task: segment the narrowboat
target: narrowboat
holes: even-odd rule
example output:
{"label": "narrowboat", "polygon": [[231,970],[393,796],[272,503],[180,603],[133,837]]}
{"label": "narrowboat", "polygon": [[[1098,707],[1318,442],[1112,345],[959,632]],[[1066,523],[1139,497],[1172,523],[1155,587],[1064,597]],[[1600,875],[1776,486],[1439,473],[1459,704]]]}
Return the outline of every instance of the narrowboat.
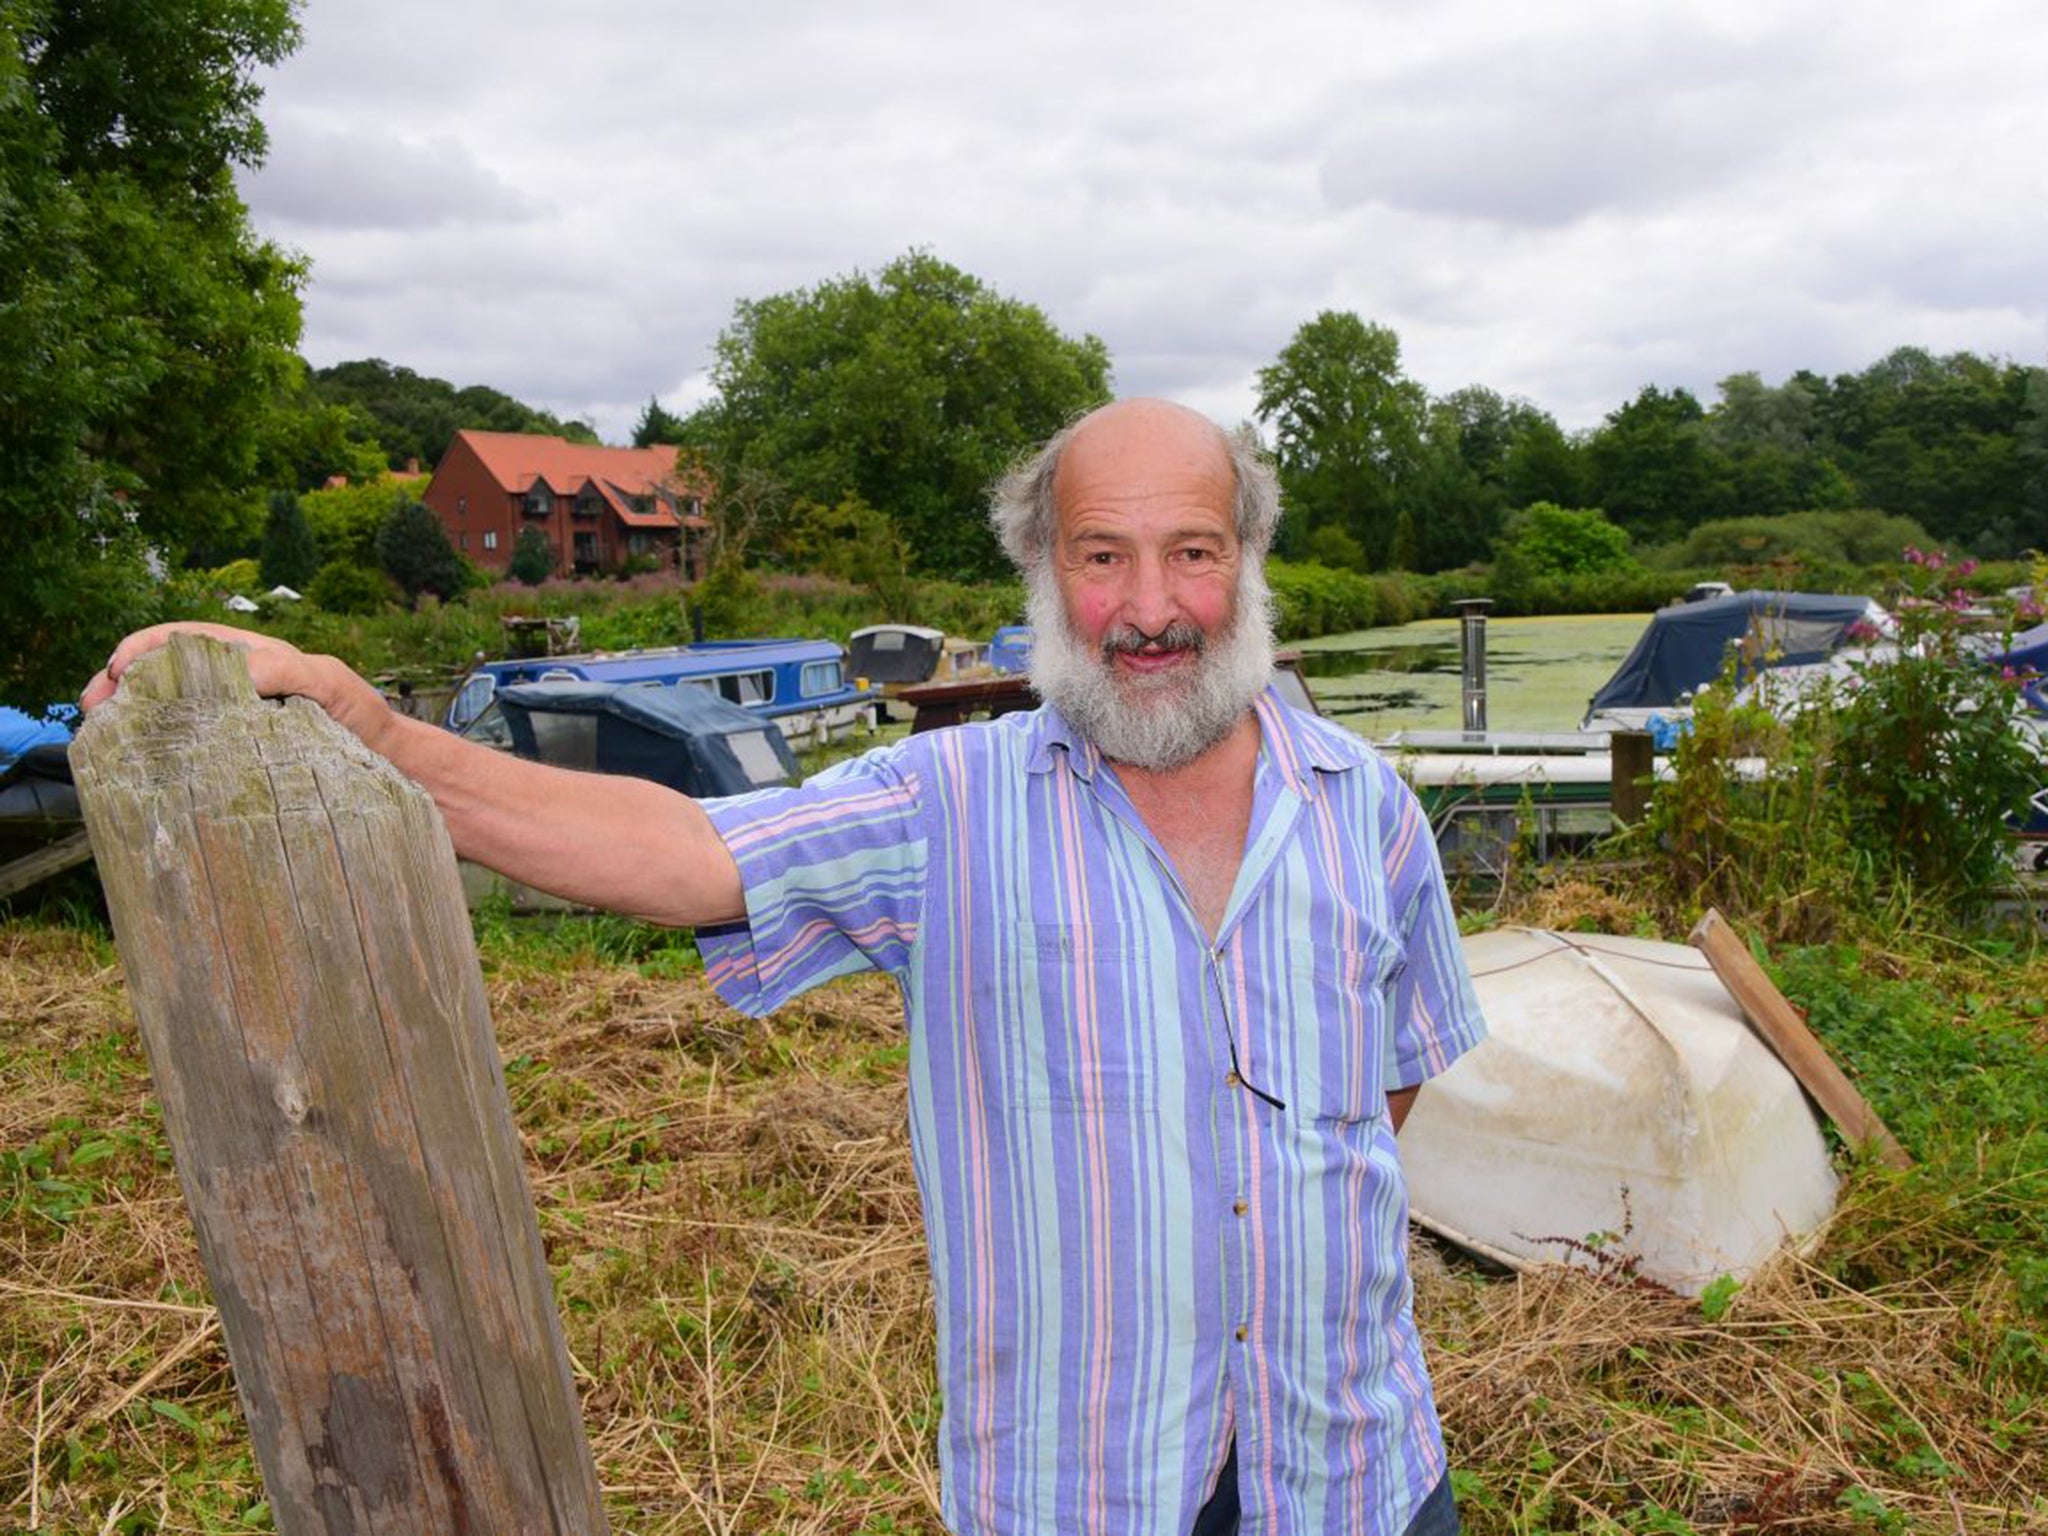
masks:
{"label": "narrowboat", "polygon": [[627,687],[703,689],[773,721],[793,747],[800,748],[832,741],[869,724],[875,696],[863,683],[848,677],[844,652],[829,640],[782,638],[698,642],[681,646],[511,659],[480,663],[464,680],[449,705],[442,724],[462,735],[482,716],[500,687],[530,682],[573,681],[610,683]]}

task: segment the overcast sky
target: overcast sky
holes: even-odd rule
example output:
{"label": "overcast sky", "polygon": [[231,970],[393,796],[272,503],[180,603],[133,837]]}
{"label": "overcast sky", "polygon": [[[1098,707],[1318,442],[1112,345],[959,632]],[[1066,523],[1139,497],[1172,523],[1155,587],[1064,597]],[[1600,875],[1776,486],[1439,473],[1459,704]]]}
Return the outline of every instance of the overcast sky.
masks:
{"label": "overcast sky", "polygon": [[1350,309],[1399,333],[1406,372],[1436,394],[1475,383],[1534,400],[1570,427],[1590,426],[1646,384],[1689,387],[1707,401],[1730,372],[1855,371],[1902,344],[2048,361],[2048,8],[2033,0],[1732,0],[1238,0],[1222,3],[599,0],[305,0],[303,48],[265,81],[270,161],[243,183],[259,229],[311,259],[303,351],[316,366],[372,355],[462,384],[487,384],[623,439],[650,394],[680,410],[703,398],[712,342],[740,299],[806,286],[922,247],[1110,347],[1118,392],[1168,395],[1231,422],[1251,413],[1256,374],[1319,309]]}

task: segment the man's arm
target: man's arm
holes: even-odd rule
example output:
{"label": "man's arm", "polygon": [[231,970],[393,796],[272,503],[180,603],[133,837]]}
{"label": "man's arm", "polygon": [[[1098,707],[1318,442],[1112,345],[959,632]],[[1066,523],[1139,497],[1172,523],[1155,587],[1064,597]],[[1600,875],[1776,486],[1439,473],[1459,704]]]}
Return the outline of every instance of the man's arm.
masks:
{"label": "man's arm", "polygon": [[1413,1087],[1404,1089],[1389,1091],[1386,1095],[1388,1110],[1394,1131],[1398,1134],[1412,1106],[1419,1088]]}
{"label": "man's arm", "polygon": [[658,923],[695,926],[738,920],[745,912],[739,869],[696,802],[649,780],[568,771],[515,758],[457,737],[439,726],[394,712],[375,689],[336,658],[310,655],[274,638],[220,625],[190,624],[145,629],[124,639],[80,699],[87,711],[111,698],[127,666],[177,632],[204,634],[245,648],[251,677],[260,695],[308,697],[429,793],[440,810],[458,854],[555,895]]}

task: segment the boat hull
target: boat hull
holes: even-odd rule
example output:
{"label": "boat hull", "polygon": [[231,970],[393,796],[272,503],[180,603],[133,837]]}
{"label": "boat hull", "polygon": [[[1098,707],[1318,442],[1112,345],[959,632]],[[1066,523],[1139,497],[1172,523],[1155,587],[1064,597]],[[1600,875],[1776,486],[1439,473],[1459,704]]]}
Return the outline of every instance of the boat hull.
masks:
{"label": "boat hull", "polygon": [[1686,946],[1623,938],[1512,929],[1470,936],[1463,942],[1491,1037],[1422,1089],[1399,1139],[1415,1218],[1424,1226],[1511,1264],[1575,1263],[1695,1295],[1723,1274],[1743,1280],[1788,1245],[1810,1238],[1833,1211],[1837,1180],[1818,1120],[1793,1075],[1752,1031],[1702,954]]}

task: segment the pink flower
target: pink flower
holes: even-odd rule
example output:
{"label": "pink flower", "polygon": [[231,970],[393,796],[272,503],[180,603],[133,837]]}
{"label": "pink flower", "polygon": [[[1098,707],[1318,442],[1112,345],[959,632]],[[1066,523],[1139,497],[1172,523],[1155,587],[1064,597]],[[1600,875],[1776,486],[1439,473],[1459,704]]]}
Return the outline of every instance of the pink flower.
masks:
{"label": "pink flower", "polygon": [[1978,568],[1979,562],[1973,558],[1966,558],[1956,567],[1956,573],[1959,579],[1968,579]]}
{"label": "pink flower", "polygon": [[1942,550],[1925,553],[1922,563],[1930,570],[1942,570],[1946,563],[1946,552]]}
{"label": "pink flower", "polygon": [[1903,558],[1906,563],[1917,565],[1924,564],[1925,556],[1917,547],[1907,546],[1903,553]]}

